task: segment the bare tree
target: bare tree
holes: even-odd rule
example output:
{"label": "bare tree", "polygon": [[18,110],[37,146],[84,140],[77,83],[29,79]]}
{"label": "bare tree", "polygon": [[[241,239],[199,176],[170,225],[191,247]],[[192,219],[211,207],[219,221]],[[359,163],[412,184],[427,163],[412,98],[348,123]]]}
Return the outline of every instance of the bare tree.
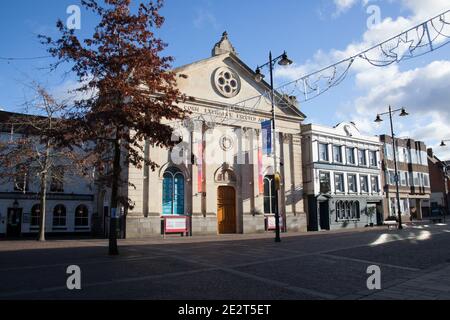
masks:
{"label": "bare tree", "polygon": [[46,203],[48,190],[55,192],[62,192],[64,180],[71,174],[87,174],[87,167],[83,166],[89,159],[83,159],[79,151],[73,148],[61,147],[62,134],[68,126],[68,122],[63,117],[68,108],[65,103],[60,103],[41,86],[33,83],[32,87],[35,97],[25,103],[26,109],[26,114],[19,114],[3,112],[1,121],[2,131],[10,132],[9,136],[4,136],[4,140],[0,140],[0,179],[14,181],[15,189],[26,193],[32,178],[35,177],[39,190],[38,194],[40,201],[40,213],[38,241],[45,241]]}

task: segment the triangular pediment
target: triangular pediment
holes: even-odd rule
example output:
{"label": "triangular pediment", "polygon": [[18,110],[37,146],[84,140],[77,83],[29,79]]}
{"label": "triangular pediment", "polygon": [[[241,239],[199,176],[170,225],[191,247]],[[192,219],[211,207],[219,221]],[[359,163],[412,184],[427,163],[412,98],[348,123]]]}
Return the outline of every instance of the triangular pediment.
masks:
{"label": "triangular pediment", "polygon": [[[271,113],[270,88],[266,82],[257,82],[255,79],[255,73],[236,56],[232,53],[225,53],[178,68],[174,70],[177,76],[177,82],[179,90],[188,97],[192,97],[197,101],[206,101],[210,103],[214,103],[248,109],[250,111],[265,113]],[[288,116],[301,122],[305,117],[290,99],[284,98],[280,95],[277,95],[276,112],[278,116]]]}

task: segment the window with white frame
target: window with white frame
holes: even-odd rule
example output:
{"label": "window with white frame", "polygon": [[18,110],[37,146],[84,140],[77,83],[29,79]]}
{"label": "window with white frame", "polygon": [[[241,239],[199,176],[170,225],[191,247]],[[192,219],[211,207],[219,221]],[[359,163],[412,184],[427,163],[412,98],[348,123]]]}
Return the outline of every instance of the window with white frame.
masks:
{"label": "window with white frame", "polygon": [[430,183],[429,174],[424,174],[424,187],[428,187],[426,188],[430,187]]}
{"label": "window with white frame", "polygon": [[384,150],[385,154],[385,157],[389,160],[393,160],[393,148],[391,144],[385,144]]}
{"label": "window with white frame", "polygon": [[366,193],[370,192],[369,191],[368,178],[369,177],[365,175],[361,175],[360,178],[360,186],[361,192]]}
{"label": "window with white frame", "polygon": [[403,203],[403,213],[408,213],[410,211],[409,200],[410,199],[401,199],[401,200]]}
{"label": "window with white frame", "polygon": [[411,163],[416,164],[420,163],[417,161],[419,161],[417,151],[416,149],[411,149]]}
{"label": "window with white frame", "polygon": [[427,152],[423,151],[421,151],[422,165],[427,166],[428,166],[428,156]]}
{"label": "window with white frame", "polygon": [[84,205],[80,205],[76,208],[75,213],[75,227],[88,227],[89,225],[89,213],[88,208]]}
{"label": "window with white frame", "polygon": [[380,192],[379,180],[378,176],[371,176],[371,188],[373,193],[377,193]]}
{"label": "window with white frame", "polygon": [[36,204],[32,206],[31,212],[30,227],[38,227],[40,223],[40,204]]}
{"label": "window with white frame", "polygon": [[342,201],[337,201],[335,206],[336,210],[336,219],[337,221],[344,220],[345,218],[345,213],[344,202]]}
{"label": "window with white frame", "polygon": [[371,167],[376,167],[378,166],[377,159],[377,152],[375,151],[369,151],[369,162]]}
{"label": "window with white frame", "polygon": [[399,162],[405,162],[404,154],[403,152],[403,148],[398,147],[397,150],[398,158],[397,158]]}
{"label": "window with white frame", "polygon": [[335,192],[342,193],[346,192],[345,191],[344,182],[344,174],[342,173],[335,173],[334,177],[335,181]]}
{"label": "window with white frame", "polygon": [[409,199],[404,199],[402,197],[398,203],[396,197],[392,197],[394,198],[390,198],[390,214],[393,215],[398,215],[399,205],[400,207],[400,212],[403,214],[407,213],[410,210],[409,205]]}
{"label": "window with white frame", "polygon": [[336,206],[335,204],[336,212],[336,220],[337,222],[342,221],[355,220],[359,220],[360,218],[360,208],[359,201],[336,201]]}
{"label": "window with white frame", "polygon": [[320,188],[320,193],[327,193],[331,192],[331,188],[330,173],[321,171],[319,174]]}
{"label": "window with white frame", "polygon": [[357,176],[354,174],[349,174],[347,178],[348,180],[348,188],[349,192],[357,193],[358,192],[357,183]]}
{"label": "window with white frame", "polygon": [[418,161],[418,165],[419,164],[423,165],[424,163],[424,159],[422,157],[422,152],[419,150],[417,150]]}
{"label": "window with white frame", "polygon": [[387,181],[389,182],[389,185],[395,185],[396,183],[395,175],[395,171],[389,170],[388,173],[388,177]]}
{"label": "window with white frame", "polygon": [[366,150],[358,150],[358,154],[359,166],[366,166],[367,164],[366,154]]}
{"label": "window with white frame", "polygon": [[397,207],[397,203],[396,198],[390,198],[390,214],[393,215],[397,215],[398,213]]}
{"label": "window with white frame", "polygon": [[53,226],[56,227],[65,227],[66,225],[66,208],[64,205],[60,204],[56,206],[55,207],[53,213]]}
{"label": "window with white frame", "polygon": [[401,186],[406,186],[407,184],[407,174],[406,176],[404,172],[400,172],[400,178]]}
{"label": "window with white frame", "polygon": [[359,201],[352,201],[350,205],[351,205],[351,219],[355,220],[359,220],[360,218],[360,210]]}
{"label": "window with white frame", "polygon": [[402,148],[402,150],[403,158],[405,163],[409,163],[410,162],[409,159],[409,153],[407,148]]}
{"label": "window with white frame", "polygon": [[319,161],[329,162],[328,148],[328,144],[320,143],[319,144]]}
{"label": "window with white frame", "polygon": [[347,147],[346,150],[346,158],[347,164],[354,165],[356,164],[355,160],[355,156],[354,152],[355,148],[349,147]]}
{"label": "window with white frame", "polygon": [[333,146],[333,162],[338,163],[343,163],[342,154],[342,150],[341,146]]}
{"label": "window with white frame", "polygon": [[415,172],[413,173],[414,181],[414,186],[420,186],[420,177],[419,173]]}

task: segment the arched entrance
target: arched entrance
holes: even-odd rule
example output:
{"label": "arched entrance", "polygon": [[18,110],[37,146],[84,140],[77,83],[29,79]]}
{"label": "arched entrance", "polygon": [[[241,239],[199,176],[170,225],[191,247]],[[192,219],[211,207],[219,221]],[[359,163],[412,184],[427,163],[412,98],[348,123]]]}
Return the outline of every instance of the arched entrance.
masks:
{"label": "arched entrance", "polygon": [[229,186],[222,186],[218,188],[218,215],[217,213],[218,221],[218,228],[219,234],[233,234],[237,233],[237,226],[236,203],[236,193],[234,188]]}
{"label": "arched entrance", "polygon": [[162,199],[163,207],[163,215],[185,215],[185,180],[183,174],[180,169],[173,167],[169,167],[165,172],[163,176],[163,201]]}

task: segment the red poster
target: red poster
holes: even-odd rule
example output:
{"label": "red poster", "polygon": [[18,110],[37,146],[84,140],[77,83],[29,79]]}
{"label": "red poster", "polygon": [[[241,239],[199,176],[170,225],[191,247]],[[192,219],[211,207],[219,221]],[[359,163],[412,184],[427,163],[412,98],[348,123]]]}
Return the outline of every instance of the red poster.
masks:
{"label": "red poster", "polygon": [[188,217],[184,216],[177,216],[173,217],[164,217],[164,224],[165,228],[164,231],[166,234],[175,233],[187,233],[189,230],[188,221]]}
{"label": "red poster", "polygon": [[262,194],[264,193],[264,186],[263,167],[263,153],[261,149],[259,147],[258,150],[258,175],[259,189],[259,193]]}
{"label": "red poster", "polygon": [[198,175],[198,192],[201,193],[203,192],[203,142],[201,141],[198,145],[198,157],[197,161]]}

